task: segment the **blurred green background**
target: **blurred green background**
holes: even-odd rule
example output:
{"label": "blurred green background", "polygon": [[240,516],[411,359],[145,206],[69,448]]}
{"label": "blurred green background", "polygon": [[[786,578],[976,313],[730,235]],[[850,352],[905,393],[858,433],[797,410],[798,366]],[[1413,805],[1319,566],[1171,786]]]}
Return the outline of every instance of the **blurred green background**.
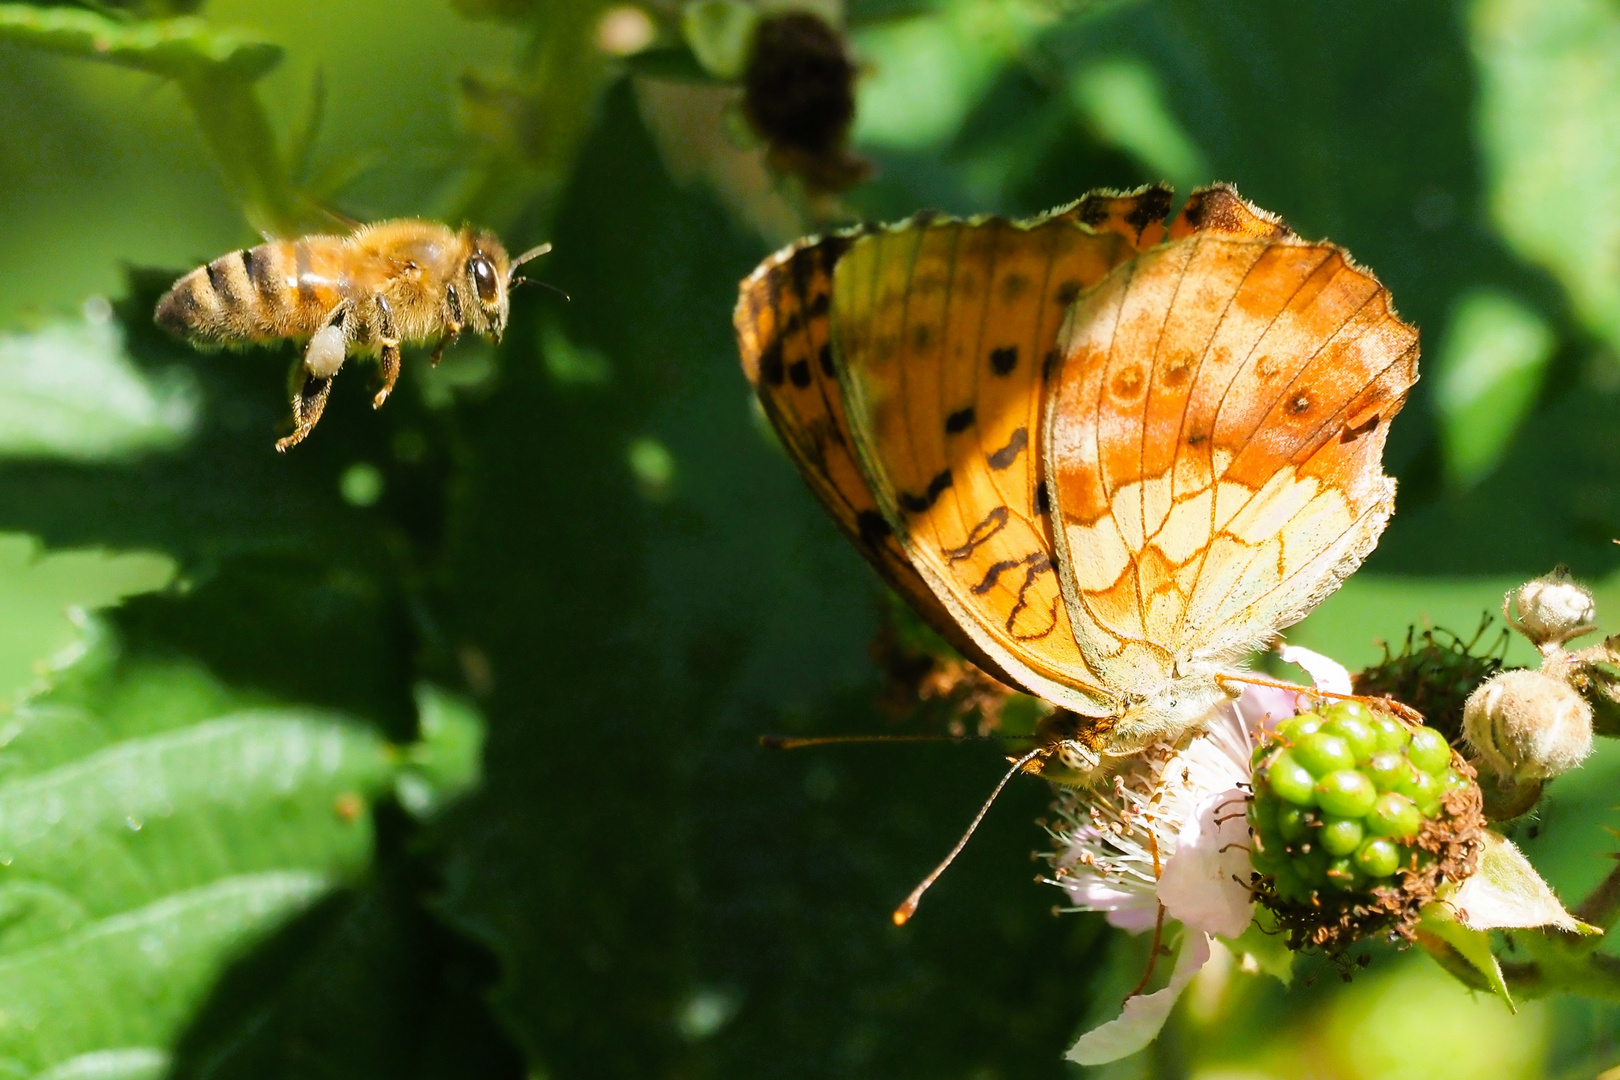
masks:
{"label": "blurred green background", "polygon": [[[617,6],[573,0],[211,0],[200,25],[143,22],[194,4],[0,8],[0,591],[0,1076],[119,1080],[163,1076],[1043,1078],[1080,1073],[1061,1054],[1135,983],[1144,948],[1089,915],[1052,916],[1058,892],[1032,881],[1046,791],[1015,783],[910,926],[893,928],[887,913],[953,840],[1003,765],[990,748],[896,746],[763,754],[757,734],[931,730],[938,717],[886,713],[870,648],[884,607],[878,586],[763,431],[737,364],[729,317],[738,279],[779,243],[833,222],[916,211],[1037,213],[1097,187],[1226,179],[1309,237],[1331,237],[1376,271],[1424,338],[1423,380],[1394,428],[1387,464],[1402,482],[1397,518],[1364,570],[1289,637],[1359,667],[1416,624],[1470,633],[1508,587],[1564,562],[1597,587],[1603,626],[1620,630],[1620,354],[1620,10],[1606,0],[1254,0],[825,0],[809,6],[847,28],[860,73],[853,147],[873,176],[834,200],[771,172],[723,77],[737,4]],[[342,376],[322,426],[289,456],[273,453],[290,346],[205,357],[165,339],[149,321],[155,297],[184,269],[254,240],[254,183],[280,168],[294,188],[353,217],[466,217],[502,232],[511,248],[556,242],[535,273],[568,294],[520,290],[502,348],[463,341],[436,371],[410,351],[398,394],[373,413],[363,367]],[[1620,1062],[1620,1013],[1602,1002],[1477,1000],[1421,957],[1386,950],[1348,985],[1331,966],[1304,962],[1291,990],[1216,964],[1200,978],[1153,1049],[1096,1075],[1216,1078],[1591,1077]],[[1609,749],[1558,785],[1521,842],[1569,900],[1607,872],[1620,756]]]}

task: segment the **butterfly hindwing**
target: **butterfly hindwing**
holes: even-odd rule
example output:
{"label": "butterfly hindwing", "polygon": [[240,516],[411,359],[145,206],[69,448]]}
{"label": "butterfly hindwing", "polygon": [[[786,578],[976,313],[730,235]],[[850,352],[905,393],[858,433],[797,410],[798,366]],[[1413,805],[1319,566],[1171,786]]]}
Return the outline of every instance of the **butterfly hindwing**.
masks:
{"label": "butterfly hindwing", "polygon": [[1060,372],[1048,389],[1045,453],[1061,524],[1055,536],[1066,594],[1082,651],[1091,669],[1130,695],[1150,695],[1192,664],[1231,662],[1308,612],[1369,553],[1391,512],[1394,484],[1380,469],[1386,429],[1416,377],[1417,332],[1395,316],[1384,287],[1332,245],[1306,243],[1284,231],[1236,229],[1187,235],[1122,266],[1076,304],[1065,327]]}

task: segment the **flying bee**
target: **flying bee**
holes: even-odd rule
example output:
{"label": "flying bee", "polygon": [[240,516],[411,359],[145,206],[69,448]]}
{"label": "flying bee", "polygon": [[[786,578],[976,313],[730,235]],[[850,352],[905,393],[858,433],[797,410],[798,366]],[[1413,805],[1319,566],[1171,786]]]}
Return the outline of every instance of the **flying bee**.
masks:
{"label": "flying bee", "polygon": [[399,373],[401,344],[434,342],[432,361],[436,366],[446,348],[464,329],[499,342],[508,322],[510,289],[524,279],[512,276],[520,265],[550,250],[547,243],[511,259],[494,234],[465,227],[458,232],[439,222],[403,218],[359,227],[347,235],[310,235],[290,240],[276,240],[224,255],[180,278],[156,305],[155,321],[199,348],[233,347],[290,338],[308,341],[290,376],[292,432],[275,444],[282,453],[305,438],[321,417],[334,379],[351,351],[379,356],[382,381],[372,403],[379,408],[392,391]]}

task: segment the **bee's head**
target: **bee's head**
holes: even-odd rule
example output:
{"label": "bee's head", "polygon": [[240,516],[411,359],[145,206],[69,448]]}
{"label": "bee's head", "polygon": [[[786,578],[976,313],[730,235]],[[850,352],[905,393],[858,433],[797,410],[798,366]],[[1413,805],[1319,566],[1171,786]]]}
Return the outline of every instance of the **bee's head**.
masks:
{"label": "bee's head", "polygon": [[514,271],[525,262],[549,251],[549,244],[530,250],[512,260],[495,235],[476,229],[469,235],[470,249],[464,268],[466,293],[473,302],[464,306],[477,312],[476,316],[468,313],[464,316],[470,325],[499,344],[508,322],[510,289],[524,279],[513,277]]}
{"label": "bee's head", "polygon": [[463,267],[463,288],[457,291],[466,299],[462,304],[463,318],[470,328],[489,337],[498,344],[507,324],[509,312],[508,286],[511,270],[509,257],[498,239],[489,233],[477,229],[469,234],[469,251]]}

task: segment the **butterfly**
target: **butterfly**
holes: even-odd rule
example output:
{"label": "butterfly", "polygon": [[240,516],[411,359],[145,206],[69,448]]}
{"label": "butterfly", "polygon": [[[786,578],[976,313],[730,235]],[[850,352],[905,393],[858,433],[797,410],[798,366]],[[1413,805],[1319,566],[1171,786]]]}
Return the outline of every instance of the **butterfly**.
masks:
{"label": "butterfly", "polygon": [[917,215],[894,226],[864,226],[794,244],[770,257],[742,283],[734,320],[744,369],[783,445],[820,501],[875,570],[952,644],[989,674],[1059,706],[1029,767],[1057,781],[1083,782],[1113,759],[1186,733],[1230,693],[1222,678],[1328,596],[1371,552],[1393,509],[1395,482],[1381,471],[1387,429],[1417,377],[1418,332],[1395,315],[1388,290],[1333,243],[1307,241],[1223,184],[1197,190],[1172,220],[1172,191],[1157,185],[1126,193],[1100,191],[1033,221]]}

